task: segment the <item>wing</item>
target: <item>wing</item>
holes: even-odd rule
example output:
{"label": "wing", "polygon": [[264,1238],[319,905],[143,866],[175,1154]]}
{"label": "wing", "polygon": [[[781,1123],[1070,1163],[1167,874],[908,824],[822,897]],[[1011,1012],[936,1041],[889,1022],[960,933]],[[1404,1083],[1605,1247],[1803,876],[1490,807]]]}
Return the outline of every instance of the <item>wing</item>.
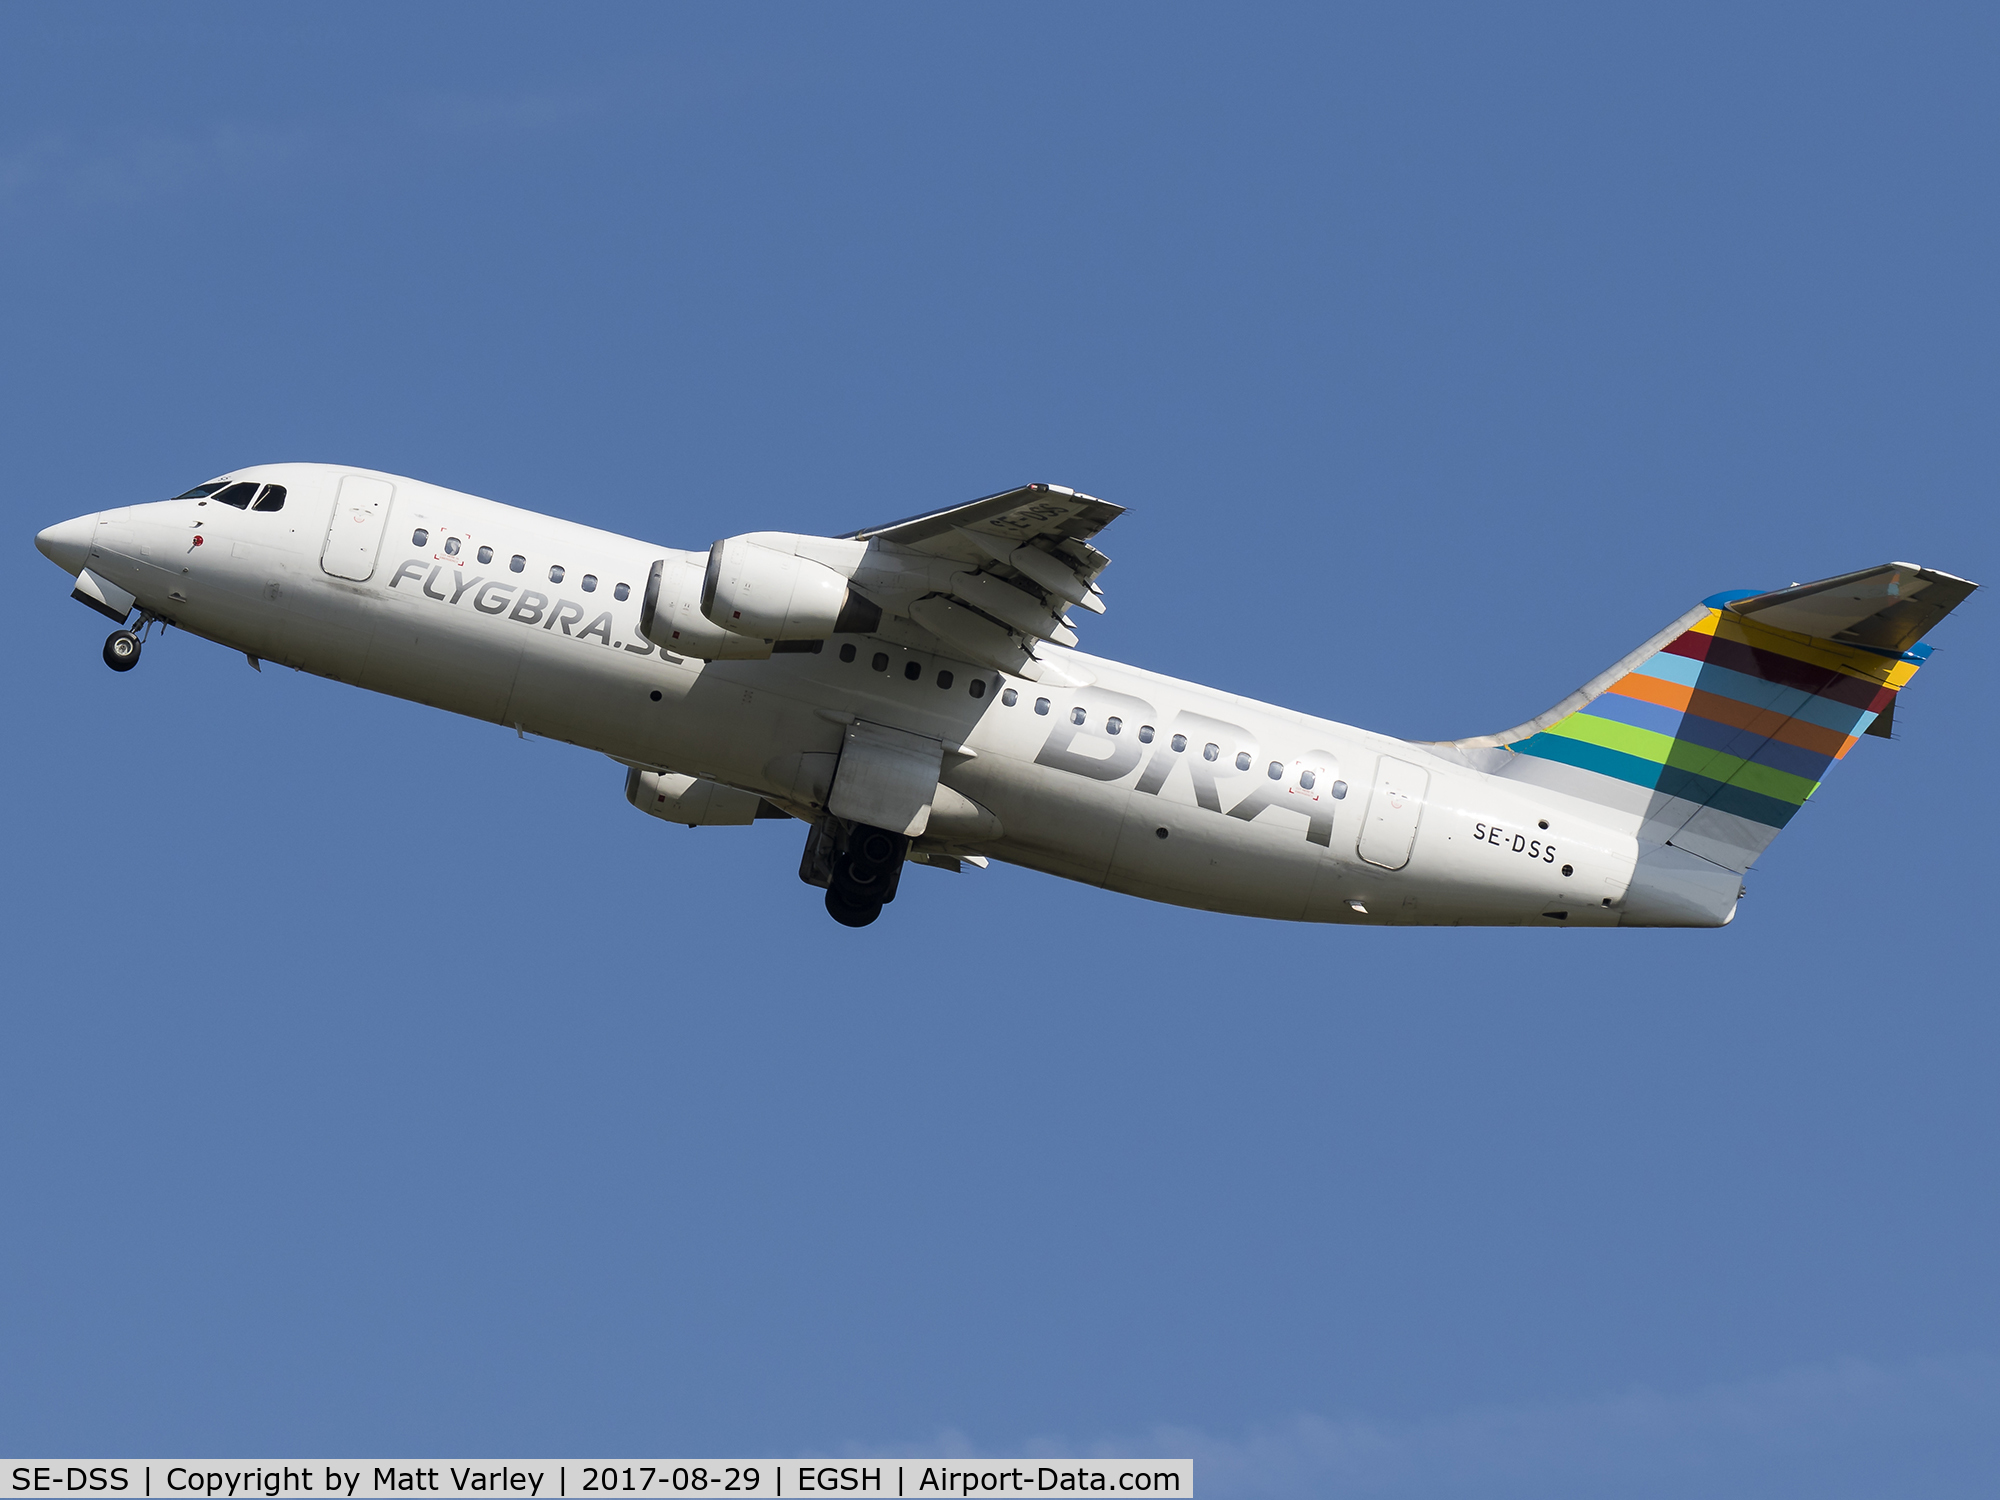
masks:
{"label": "wing", "polygon": [[860,540],[877,539],[917,547],[960,529],[982,536],[1019,545],[1042,537],[1055,546],[1067,541],[1086,542],[1123,513],[1124,508],[1061,486],[1032,483],[939,511],[848,533],[849,538]]}
{"label": "wing", "polygon": [[[974,660],[1035,678],[1051,664],[1035,654],[1040,641],[1073,647],[1078,641],[1067,611],[1072,604],[1099,614],[1106,608],[1096,580],[1111,560],[1090,541],[1125,508],[1063,487],[1036,482],[947,509],[849,533],[845,539],[869,543],[872,551],[907,558],[896,577],[872,569],[865,581],[879,600]],[[918,575],[924,580],[921,590],[907,587]]]}

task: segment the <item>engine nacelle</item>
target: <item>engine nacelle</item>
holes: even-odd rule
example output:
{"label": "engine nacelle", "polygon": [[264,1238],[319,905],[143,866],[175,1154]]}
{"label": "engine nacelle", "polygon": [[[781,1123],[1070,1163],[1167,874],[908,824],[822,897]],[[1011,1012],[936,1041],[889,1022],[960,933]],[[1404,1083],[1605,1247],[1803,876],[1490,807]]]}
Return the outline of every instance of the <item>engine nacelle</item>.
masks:
{"label": "engine nacelle", "polygon": [[702,615],[700,608],[704,571],[700,554],[679,554],[655,562],[649,579],[640,617],[641,633],[668,653],[705,660],[762,659],[771,656],[774,641],[723,630]]}
{"label": "engine nacelle", "polygon": [[851,596],[847,575],[797,552],[800,541],[827,546],[827,538],[795,538],[783,533],[764,533],[718,540],[710,550],[700,597],[701,614],[711,623],[727,631],[771,641],[824,639],[835,633],[873,629],[881,614],[869,601]]}
{"label": "engine nacelle", "polygon": [[754,822],[764,802],[757,794],[722,785],[709,779],[632,768],[627,776],[626,793],[628,800],[640,810],[670,822],[692,826],[742,826]]}

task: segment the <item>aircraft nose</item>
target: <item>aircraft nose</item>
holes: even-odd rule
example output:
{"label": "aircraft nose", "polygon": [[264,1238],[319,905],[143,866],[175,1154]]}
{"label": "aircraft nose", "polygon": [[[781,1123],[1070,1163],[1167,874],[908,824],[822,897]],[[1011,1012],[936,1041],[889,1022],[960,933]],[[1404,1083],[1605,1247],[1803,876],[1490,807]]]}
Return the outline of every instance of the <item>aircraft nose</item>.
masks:
{"label": "aircraft nose", "polygon": [[67,573],[78,574],[86,565],[98,517],[94,514],[69,520],[47,528],[37,534],[36,543],[37,549]]}

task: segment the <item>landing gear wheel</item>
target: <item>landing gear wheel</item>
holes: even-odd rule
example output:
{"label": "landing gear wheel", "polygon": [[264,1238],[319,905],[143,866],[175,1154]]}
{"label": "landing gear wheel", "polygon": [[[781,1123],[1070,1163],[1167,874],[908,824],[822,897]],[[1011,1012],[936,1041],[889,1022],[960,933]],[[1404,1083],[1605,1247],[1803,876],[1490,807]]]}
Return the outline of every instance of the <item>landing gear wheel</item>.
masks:
{"label": "landing gear wheel", "polygon": [[881,902],[864,902],[857,904],[842,900],[834,889],[829,889],[825,901],[826,909],[835,921],[852,928],[864,927],[874,922],[881,914],[882,906]]}
{"label": "landing gear wheel", "polygon": [[879,829],[863,827],[856,830],[846,851],[835,859],[830,891],[848,906],[881,905],[892,898],[908,841]]}
{"label": "landing gear wheel", "polygon": [[103,660],[112,670],[121,672],[128,671],[138,664],[141,652],[141,641],[132,631],[121,629],[108,636],[103,649]]}

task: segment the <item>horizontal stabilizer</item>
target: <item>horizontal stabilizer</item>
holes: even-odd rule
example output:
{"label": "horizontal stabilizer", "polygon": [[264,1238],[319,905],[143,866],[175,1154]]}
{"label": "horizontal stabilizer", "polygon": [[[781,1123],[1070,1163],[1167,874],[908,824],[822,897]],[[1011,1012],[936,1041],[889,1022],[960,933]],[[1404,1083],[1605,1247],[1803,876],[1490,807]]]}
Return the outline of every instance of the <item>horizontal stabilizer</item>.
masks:
{"label": "horizontal stabilizer", "polygon": [[1836,577],[1731,601],[1726,608],[1768,627],[1836,642],[1900,654],[1916,644],[1924,634],[1975,590],[1977,585],[1951,575],[1905,563],[1894,562]]}

